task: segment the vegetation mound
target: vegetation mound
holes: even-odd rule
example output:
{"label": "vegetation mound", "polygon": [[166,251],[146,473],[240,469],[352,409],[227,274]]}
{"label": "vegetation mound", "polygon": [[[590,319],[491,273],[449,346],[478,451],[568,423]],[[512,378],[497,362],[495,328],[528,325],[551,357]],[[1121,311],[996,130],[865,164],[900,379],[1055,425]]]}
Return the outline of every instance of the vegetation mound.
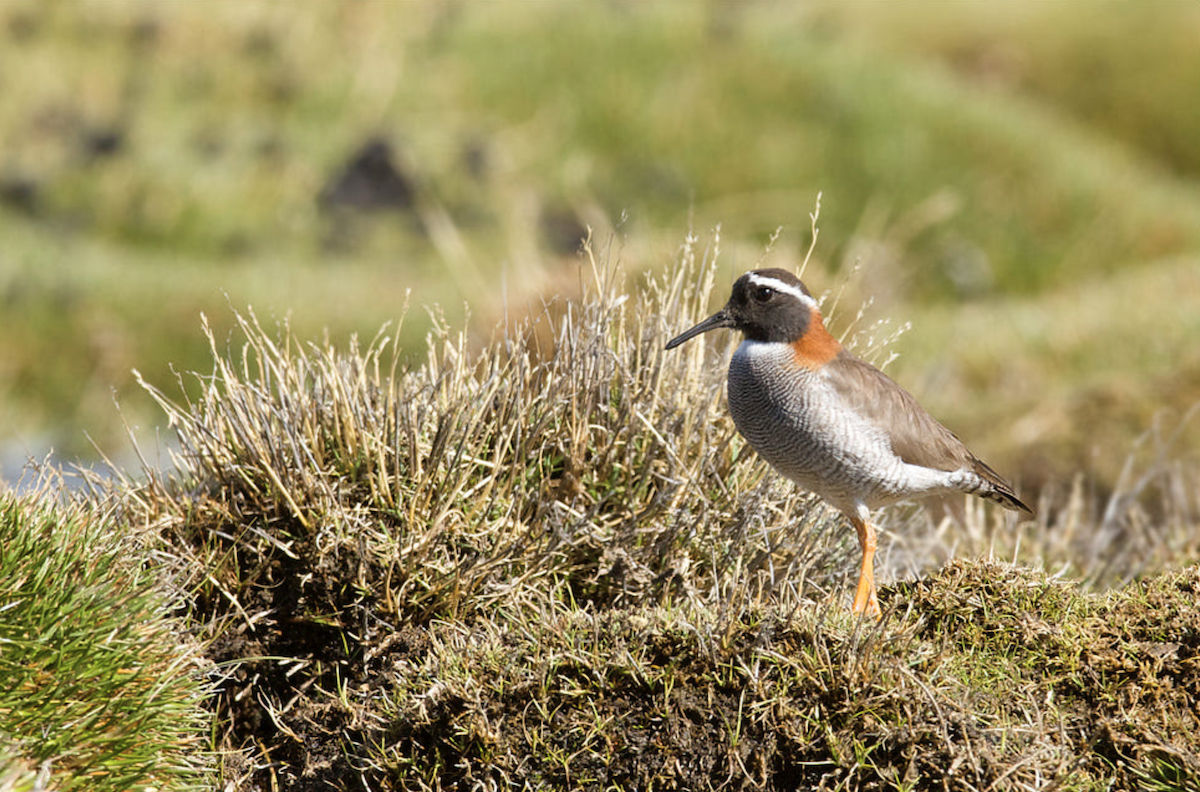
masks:
{"label": "vegetation mound", "polygon": [[1200,647],[1199,568],[1165,574],[1107,596],[1081,594],[1075,587],[1009,564],[955,561],[933,577],[883,590],[888,616],[880,625],[865,625],[837,610],[810,608],[783,615],[775,608],[750,608],[733,619],[686,607],[609,612],[558,611],[531,623],[435,624],[418,650],[400,659],[382,762],[397,787],[637,789],[997,789],[1170,787],[1200,781],[1195,701],[1200,689],[1196,660]]}
{"label": "vegetation mound", "polygon": [[[117,480],[96,490],[98,501],[141,535],[157,535],[187,577],[185,611],[223,675],[213,700],[224,781],[232,789],[421,789],[507,786],[563,788],[986,788],[1184,783],[1200,769],[1191,701],[1196,692],[1196,569],[1150,577],[1109,594],[1089,593],[1020,566],[954,562],[929,578],[953,542],[1010,552],[1029,540],[1094,583],[1103,557],[1073,554],[1083,507],[1043,502],[1041,521],[1005,527],[982,506],[967,511],[964,527],[897,510],[882,525],[900,551],[880,559],[884,580],[909,579],[882,590],[886,618],[879,624],[858,621],[843,611],[855,540],[833,513],[770,476],[741,443],[722,406],[724,360],[703,345],[664,354],[662,341],[706,311],[716,277],[717,239],[703,257],[690,239],[670,272],[627,295],[615,273],[587,256],[585,296],[497,334],[479,349],[438,322],[423,360],[407,365],[388,334],[346,350],[265,332],[252,315],[239,318],[242,340],[228,353],[211,334],[213,373],[182,381],[177,400],[148,385],[178,433],[173,471]],[[1186,502],[1158,528],[1134,520],[1136,502],[1114,501],[1104,519],[1126,548],[1180,547],[1196,521]]]}

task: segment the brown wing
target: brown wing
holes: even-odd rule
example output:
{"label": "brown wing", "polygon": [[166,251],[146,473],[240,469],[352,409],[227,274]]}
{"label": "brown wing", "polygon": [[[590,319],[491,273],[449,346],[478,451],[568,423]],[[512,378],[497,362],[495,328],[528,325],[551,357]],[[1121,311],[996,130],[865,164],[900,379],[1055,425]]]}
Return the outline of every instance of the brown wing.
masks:
{"label": "brown wing", "polygon": [[836,359],[826,366],[831,383],[839,393],[857,412],[880,428],[890,439],[893,452],[907,463],[944,471],[969,469],[994,486],[995,491],[985,495],[1009,508],[1033,513],[1031,509],[1017,498],[1010,485],[996,472],[973,454],[957,436],[934,418],[905,390],[887,375],[843,349]]}

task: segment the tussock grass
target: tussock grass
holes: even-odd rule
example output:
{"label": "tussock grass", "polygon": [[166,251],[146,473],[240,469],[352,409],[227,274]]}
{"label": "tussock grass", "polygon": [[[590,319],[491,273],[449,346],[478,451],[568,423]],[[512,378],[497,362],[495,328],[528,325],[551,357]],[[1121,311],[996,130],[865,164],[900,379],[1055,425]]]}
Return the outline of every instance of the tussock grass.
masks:
{"label": "tussock grass", "polygon": [[204,744],[207,716],[201,704],[206,692],[198,672],[203,665],[195,642],[166,613],[174,601],[162,584],[159,570],[142,566],[136,559],[150,560],[148,554],[134,546],[128,533],[77,505],[50,506],[44,487],[39,498],[0,493],[0,790],[76,790],[120,792],[136,789],[208,789]]}
{"label": "tussock grass", "polygon": [[[237,317],[245,343],[229,360],[206,327],[214,355],[214,374],[198,376],[201,395],[176,402],[147,384],[178,433],[175,473],[165,477],[150,471],[150,482],[130,499],[130,507],[185,540],[205,539],[197,551],[222,562],[208,568],[205,595],[234,604],[274,571],[271,561],[300,561],[305,553],[362,555],[359,575],[390,582],[386,609],[400,619],[464,618],[520,589],[556,588],[567,575],[577,601],[616,604],[647,598],[708,597],[734,565],[748,563],[755,574],[780,561],[773,550],[749,563],[739,546],[786,522],[795,503],[764,500],[763,466],[736,461],[742,447],[721,404],[725,364],[702,347],[680,355],[662,350],[663,334],[697,316],[709,302],[715,267],[711,261],[699,266],[690,240],[676,269],[632,298],[589,256],[587,297],[549,307],[543,316],[502,331],[483,349],[473,350],[466,335],[439,323],[428,339],[427,358],[407,369],[390,335],[382,334],[366,348],[339,352],[329,344],[300,344],[284,328],[274,339],[252,315]],[[807,545],[804,555],[784,556],[785,566],[814,560]],[[236,552],[226,557],[211,544],[214,539]],[[734,526],[711,534],[717,522]]]}
{"label": "tussock grass", "polygon": [[[209,330],[213,370],[181,378],[178,397],[146,383],[178,434],[173,470],[96,485],[95,494],[141,532],[157,533],[190,576],[188,616],[206,639],[209,657],[227,670],[214,701],[225,783],[232,789],[645,788],[1107,788],[1194,778],[1199,766],[1194,712],[1182,704],[1198,691],[1193,657],[1200,643],[1194,568],[1146,578],[1109,594],[1091,593],[1035,570],[988,562],[954,562],[928,577],[955,550],[1064,563],[1097,586],[1144,576],[1166,555],[1140,555],[1111,575],[1085,547],[1090,514],[1082,498],[1042,502],[1042,521],[1011,526],[980,504],[936,525],[922,512],[890,511],[881,563],[885,620],[876,626],[843,611],[856,548],[836,516],[766,471],[739,441],[722,402],[727,351],[700,344],[665,354],[663,340],[708,311],[717,277],[719,236],[707,248],[688,238],[671,269],[628,290],[619,271],[584,248],[582,298],[551,304],[535,318],[502,326],[482,345],[437,320],[422,359],[407,365],[391,329],[364,346],[299,341],[283,326],[271,334],[250,314],[237,317],[241,336],[225,349]],[[1161,529],[1138,521],[1138,496],[1154,473],[1114,502],[1104,520],[1150,548],[1194,534],[1196,515],[1186,499]]]}

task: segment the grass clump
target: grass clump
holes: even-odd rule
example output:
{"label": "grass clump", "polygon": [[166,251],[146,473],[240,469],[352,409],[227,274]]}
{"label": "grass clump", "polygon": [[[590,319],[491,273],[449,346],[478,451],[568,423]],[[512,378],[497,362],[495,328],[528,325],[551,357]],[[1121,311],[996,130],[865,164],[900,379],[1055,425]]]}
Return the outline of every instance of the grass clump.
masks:
{"label": "grass clump", "polygon": [[208,778],[202,749],[209,718],[203,708],[204,686],[196,673],[200,662],[195,645],[166,614],[173,601],[163,590],[156,572],[142,568],[130,558],[130,535],[78,508],[52,507],[33,499],[0,492],[0,789],[110,791],[203,789]]}

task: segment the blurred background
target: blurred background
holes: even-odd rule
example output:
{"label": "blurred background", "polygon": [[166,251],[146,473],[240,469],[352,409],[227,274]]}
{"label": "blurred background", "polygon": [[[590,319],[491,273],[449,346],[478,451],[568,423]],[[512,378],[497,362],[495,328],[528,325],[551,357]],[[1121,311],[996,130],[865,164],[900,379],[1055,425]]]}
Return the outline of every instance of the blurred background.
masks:
{"label": "blurred background", "polygon": [[591,227],[599,249],[634,278],[669,265],[688,233],[710,245],[720,224],[721,265],[730,278],[761,263],[796,267],[811,241],[809,214],[822,192],[819,241],[805,278],[815,293],[841,293],[832,326],[866,328],[887,335],[912,324],[892,345],[888,371],[989,461],[1028,491],[1084,475],[1100,493],[1113,486],[1126,460],[1166,452],[1181,464],[1195,463],[1199,420],[1182,420],[1200,395],[1200,6],[1179,2],[1008,3],[547,1],[543,2],[70,2],[5,0],[0,7],[0,471],[11,482],[28,458],[129,458],[125,424],[152,446],[162,420],[131,372],[174,394],[179,371],[212,371],[199,313],[205,312],[224,346],[235,310],[253,309],[265,326],[286,319],[299,339],[370,337],[403,315],[406,346],[419,361],[431,305],[478,333],[580,288],[579,241]]}

